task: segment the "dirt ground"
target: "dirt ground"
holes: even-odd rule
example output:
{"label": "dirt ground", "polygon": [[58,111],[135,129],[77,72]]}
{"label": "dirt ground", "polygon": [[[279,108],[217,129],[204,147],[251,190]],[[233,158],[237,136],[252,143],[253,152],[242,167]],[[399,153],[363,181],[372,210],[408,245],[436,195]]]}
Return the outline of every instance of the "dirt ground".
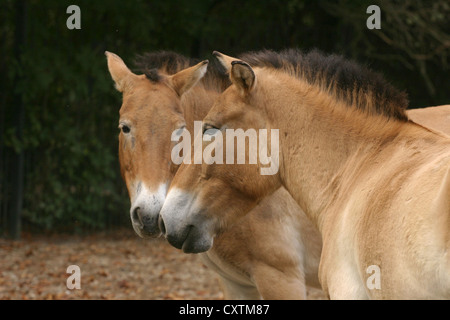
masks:
{"label": "dirt ground", "polygon": [[[161,299],[200,299],[205,300],[224,299],[216,274],[203,265],[199,256],[184,254],[161,239],[144,240],[135,235],[133,230],[125,230],[111,235],[100,234],[100,235],[80,237],[70,236],[25,236],[21,241],[0,240],[0,299],[24,300],[29,299],[122,299],[126,300]],[[66,272],[69,265],[76,265],[80,267],[81,279],[81,289],[68,290],[66,285],[67,279],[72,275]],[[308,299],[324,299],[323,293],[319,290],[311,288],[308,292]]]}

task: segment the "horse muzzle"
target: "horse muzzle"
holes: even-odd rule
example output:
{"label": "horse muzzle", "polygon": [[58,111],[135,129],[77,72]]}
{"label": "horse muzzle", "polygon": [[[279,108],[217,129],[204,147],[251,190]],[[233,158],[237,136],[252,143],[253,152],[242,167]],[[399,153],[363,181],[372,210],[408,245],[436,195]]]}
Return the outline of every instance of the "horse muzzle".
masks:
{"label": "horse muzzle", "polygon": [[158,224],[159,211],[156,213],[149,211],[143,210],[139,207],[132,208],[130,213],[131,215],[131,219],[133,228],[138,235],[143,238],[155,237],[161,234]]}
{"label": "horse muzzle", "polygon": [[130,212],[130,216],[133,228],[138,235],[144,238],[160,236],[161,232],[158,225],[158,220],[161,208],[162,208],[165,200],[165,192],[166,188],[161,187],[155,192],[151,192],[144,186],[139,193],[132,205]]}
{"label": "horse muzzle", "polygon": [[186,194],[179,190],[171,190],[168,194],[160,213],[159,222],[159,228],[170,244],[176,248],[182,250],[186,253],[199,253],[207,251],[213,246],[213,237],[208,219],[203,215],[191,210],[196,206],[192,206],[193,200]]}

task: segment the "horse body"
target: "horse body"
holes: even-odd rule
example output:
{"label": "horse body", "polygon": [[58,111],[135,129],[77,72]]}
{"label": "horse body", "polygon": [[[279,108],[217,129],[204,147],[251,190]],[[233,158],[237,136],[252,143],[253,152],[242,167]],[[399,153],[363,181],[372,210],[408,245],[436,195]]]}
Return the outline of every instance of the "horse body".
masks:
{"label": "horse body", "polygon": [[[404,141],[418,138],[414,135],[407,137],[399,137],[397,147],[392,146],[373,153],[370,157],[365,156],[363,162],[350,162],[342,170],[340,182],[343,192],[337,195],[333,203],[329,203],[322,211],[320,219],[323,223],[321,227],[324,243],[320,271],[320,277],[323,288],[335,298],[406,298],[411,299],[449,297],[449,262],[447,256],[449,244],[445,237],[449,228],[448,213],[450,208],[446,199],[450,191],[448,184],[448,172],[449,154],[443,152],[445,145],[437,146],[433,144],[426,149],[422,143],[410,144],[409,152],[405,152]],[[371,265],[380,269],[380,288],[370,288],[367,284],[370,274],[367,270]],[[416,151],[419,144],[421,152]]]}
{"label": "horse body", "polygon": [[[256,205],[259,200],[284,186],[321,232],[323,244],[319,274],[322,287],[332,299],[347,298],[450,298],[449,219],[450,209],[450,139],[446,135],[415,124],[407,119],[405,98],[374,75],[333,57],[324,60],[320,57],[290,56],[278,58],[272,55],[258,64],[259,57],[249,61],[253,68],[244,61],[234,61],[228,66],[233,85],[220,95],[204,120],[205,125],[219,129],[232,128],[280,129],[279,172],[271,176],[261,176],[258,169],[263,165],[205,165],[199,166],[183,164],[173,179],[168,195],[160,214],[164,222],[166,236],[171,242],[188,246],[192,252],[205,250],[204,243]],[[293,58],[303,61],[312,60],[311,65],[290,65]],[[373,287],[369,282],[372,269],[379,280]],[[355,79],[360,79],[359,87],[344,86]],[[229,59],[219,54],[219,58],[225,65],[229,64]],[[226,212],[219,214],[223,204],[227,204]],[[301,76],[292,76],[301,72]]]}
{"label": "horse body", "polygon": [[237,223],[231,226],[223,233],[216,236],[212,249],[203,254],[204,262],[229,282],[225,284],[225,292],[233,292],[227,296],[250,298],[241,294],[250,291],[250,297],[255,298],[261,296],[265,298],[286,299],[306,297],[305,284],[313,287],[320,288],[317,275],[321,249],[321,240],[310,236],[317,234],[317,230],[302,211],[298,210],[297,205],[284,188],[280,188],[271,196],[263,199],[259,205]]}

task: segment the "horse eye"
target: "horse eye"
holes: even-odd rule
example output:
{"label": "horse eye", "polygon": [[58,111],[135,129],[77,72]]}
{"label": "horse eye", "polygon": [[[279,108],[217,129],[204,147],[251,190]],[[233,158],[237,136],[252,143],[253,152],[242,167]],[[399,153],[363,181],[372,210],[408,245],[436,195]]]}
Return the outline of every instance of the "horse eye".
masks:
{"label": "horse eye", "polygon": [[220,129],[212,125],[208,124],[204,124],[203,129],[203,135],[207,134],[210,135],[214,135],[219,129],[220,131]]}
{"label": "horse eye", "polygon": [[176,136],[181,136],[183,133],[185,129],[186,131],[186,126],[184,125],[179,128],[175,130],[174,131],[174,132]]}
{"label": "horse eye", "polygon": [[122,132],[126,134],[130,132],[130,128],[128,126],[124,125],[122,127]]}

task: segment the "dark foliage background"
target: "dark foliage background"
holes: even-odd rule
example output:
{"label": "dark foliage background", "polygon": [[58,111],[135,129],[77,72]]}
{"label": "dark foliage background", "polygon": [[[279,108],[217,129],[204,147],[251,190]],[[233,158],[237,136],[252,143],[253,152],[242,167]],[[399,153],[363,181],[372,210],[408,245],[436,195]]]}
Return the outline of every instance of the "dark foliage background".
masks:
{"label": "dark foliage background", "polygon": [[[174,50],[188,56],[213,59],[210,52],[217,50],[233,55],[250,50],[298,47],[306,50],[318,48],[328,53],[339,53],[365,64],[382,73],[396,86],[408,92],[412,108],[450,103],[449,55],[450,51],[450,4],[448,0],[426,1],[369,1],[247,0],[184,0],[178,1],[140,0],[76,1],[54,0],[1,0],[0,8],[0,235],[19,237],[21,230],[34,232],[61,231],[77,233],[128,226],[129,200],[119,173],[117,154],[117,126],[121,95],[115,90],[106,66],[104,50],[119,54],[129,65],[138,53],[163,49]],[[377,4],[381,9],[381,30],[370,30],[366,28],[367,6]],[[81,10],[81,30],[70,30],[66,28],[67,6],[77,4]]]}

